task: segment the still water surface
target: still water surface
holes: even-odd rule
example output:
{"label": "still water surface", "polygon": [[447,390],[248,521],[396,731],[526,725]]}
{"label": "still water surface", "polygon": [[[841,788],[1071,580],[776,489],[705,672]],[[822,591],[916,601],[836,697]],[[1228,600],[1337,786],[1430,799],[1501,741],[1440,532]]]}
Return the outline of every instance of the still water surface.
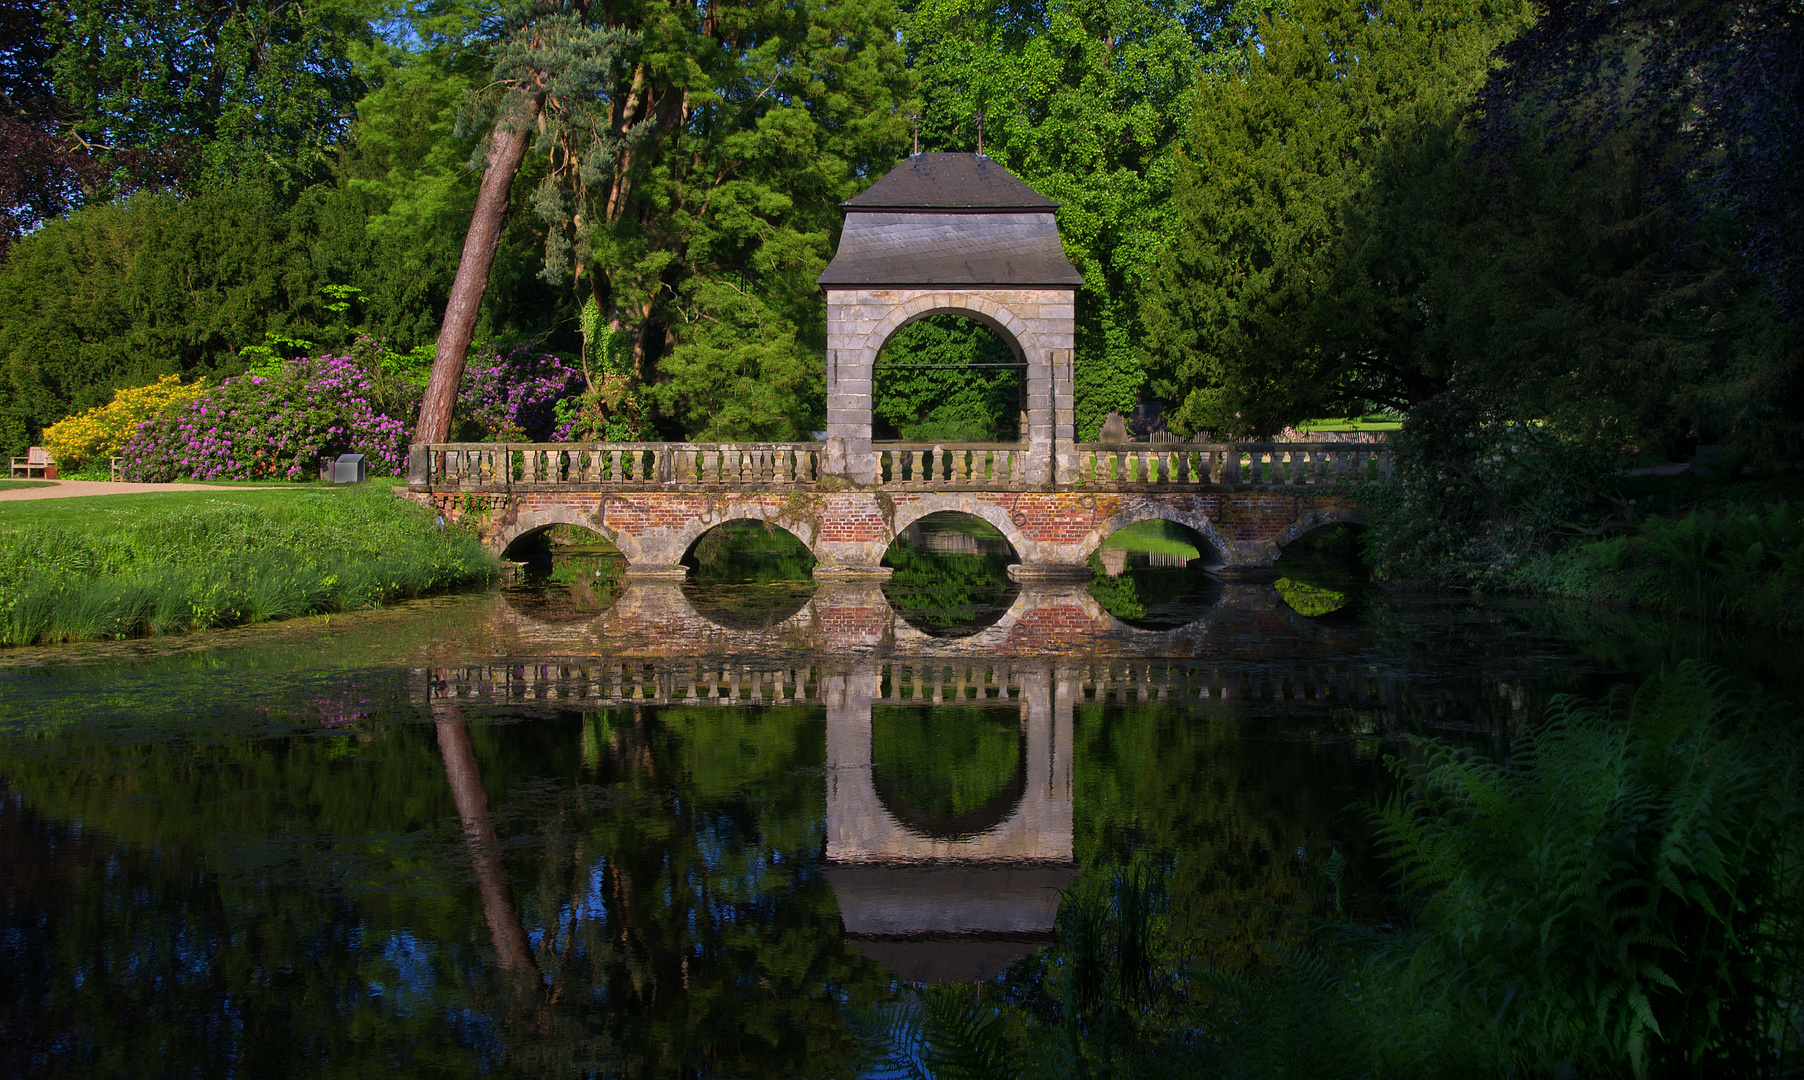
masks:
{"label": "still water surface", "polygon": [[1694,654],[1728,665],[1743,686],[1798,697],[1789,643],[1734,642],[1625,612],[1361,592],[1355,569],[1329,544],[1275,585],[1222,585],[1201,572],[1209,553],[1166,534],[1124,538],[1099,554],[1092,583],[1016,583],[1007,549],[980,530],[931,521],[892,552],[888,582],[810,583],[806,553],[759,529],[699,547],[689,581],[623,585],[601,550],[565,547],[509,590],[194,638],[8,653],[0,670],[0,1075],[175,1075],[845,1075],[854,1070],[843,1010],[884,1000],[906,982],[996,979],[1050,939],[1063,888],[1115,861],[1150,856],[1169,868],[1175,923],[1201,960],[1233,963],[1267,932],[1278,912],[1320,909],[1334,850],[1348,860],[1341,900],[1362,917],[1383,918],[1383,878],[1358,807],[1388,791],[1384,758],[1429,735],[1494,753],[1557,692],[1594,692]]}

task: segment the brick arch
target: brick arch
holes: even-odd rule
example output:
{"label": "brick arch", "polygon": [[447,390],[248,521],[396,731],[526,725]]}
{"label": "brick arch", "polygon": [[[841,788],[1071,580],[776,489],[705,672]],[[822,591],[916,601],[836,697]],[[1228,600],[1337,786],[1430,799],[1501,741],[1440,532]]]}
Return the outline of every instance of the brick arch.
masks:
{"label": "brick arch", "polygon": [[1290,543],[1316,529],[1333,524],[1351,524],[1365,526],[1363,516],[1356,506],[1338,506],[1322,509],[1313,509],[1303,513],[1273,539],[1272,544],[1275,553],[1281,553]]}
{"label": "brick arch", "polygon": [[1148,520],[1166,520],[1185,526],[1203,536],[1215,549],[1216,555],[1226,560],[1234,551],[1233,545],[1219,530],[1206,514],[1199,510],[1184,509],[1159,502],[1146,501],[1137,503],[1097,525],[1080,542],[1081,557],[1086,561],[1098,550],[1110,535],[1124,527]]}
{"label": "brick arch", "polygon": [[708,516],[693,518],[667,540],[668,548],[675,553],[675,560],[687,558],[697,542],[709,532],[732,521],[753,520],[787,532],[801,541],[815,558],[817,563],[824,561],[816,547],[817,535],[805,535],[818,533],[818,529],[807,529],[806,523],[785,519],[780,508],[767,506],[760,502],[727,501]]}
{"label": "brick arch", "polygon": [[584,508],[561,504],[551,504],[529,512],[515,511],[514,520],[501,525],[488,539],[488,546],[496,555],[504,555],[515,543],[546,531],[559,524],[576,526],[601,536],[621,550],[623,554],[627,553],[615,531],[597,523]]}
{"label": "brick arch", "polygon": [[891,522],[891,543],[910,525],[933,513],[952,512],[977,517],[995,526],[1009,543],[1018,560],[1024,560],[1034,549],[1034,545],[1013,522],[1007,508],[989,501],[926,493],[896,507]]}
{"label": "brick arch", "polygon": [[1008,345],[1018,361],[1026,362],[1026,347],[1031,335],[1024,321],[1005,305],[955,292],[947,292],[918,297],[897,305],[866,337],[858,363],[862,365],[874,365],[883,348],[894,335],[908,325],[934,315],[947,314],[969,318],[991,329]]}

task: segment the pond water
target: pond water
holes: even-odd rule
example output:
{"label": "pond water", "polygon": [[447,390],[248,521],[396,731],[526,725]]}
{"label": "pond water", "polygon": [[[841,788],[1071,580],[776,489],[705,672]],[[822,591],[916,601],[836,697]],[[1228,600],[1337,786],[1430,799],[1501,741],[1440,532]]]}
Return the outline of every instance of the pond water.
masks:
{"label": "pond water", "polygon": [[[1169,873],[1173,923],[1202,958],[1231,964],[1267,934],[1277,914],[1337,905],[1379,919],[1384,882],[1359,806],[1388,792],[1384,758],[1429,735],[1494,754],[1558,692],[1596,692],[1692,655],[1726,664],[1741,685],[1799,698],[1792,643],[1726,639],[1628,613],[1451,597],[1372,594],[1333,537],[1285,564],[1279,585],[1214,582],[1205,543],[1168,529],[1116,538],[1090,582],[1014,582],[1000,537],[968,521],[927,521],[890,553],[888,581],[812,583],[806,551],[757,525],[698,546],[689,582],[626,582],[608,551],[575,543],[546,552],[507,590],[181,639],[13,652],[0,660],[0,1075],[92,1076],[154,1069],[166,1075],[832,1075],[855,1071],[845,1009],[883,1001],[907,983],[1006,978],[1051,937],[1063,889],[1124,859],[1152,858]],[[1347,867],[1332,887],[1324,865],[1337,851]]]}

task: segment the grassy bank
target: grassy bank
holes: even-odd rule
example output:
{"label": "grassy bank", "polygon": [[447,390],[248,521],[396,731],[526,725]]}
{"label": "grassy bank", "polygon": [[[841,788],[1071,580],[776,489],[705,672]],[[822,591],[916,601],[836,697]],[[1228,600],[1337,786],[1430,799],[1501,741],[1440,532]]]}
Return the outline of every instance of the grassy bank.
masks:
{"label": "grassy bank", "polygon": [[442,527],[428,510],[396,497],[388,484],[380,481],[354,487],[176,492],[0,503],[0,644],[19,645],[166,634],[378,606],[383,603],[488,581],[496,564],[468,531]]}
{"label": "grassy bank", "polygon": [[1793,632],[1804,629],[1804,478],[1724,484],[1687,477],[1643,478],[1625,494],[1641,520],[1620,534],[1601,540],[1576,540],[1556,550],[1524,561],[1508,575],[1508,585],[1520,591],[1665,611],[1697,618]]}

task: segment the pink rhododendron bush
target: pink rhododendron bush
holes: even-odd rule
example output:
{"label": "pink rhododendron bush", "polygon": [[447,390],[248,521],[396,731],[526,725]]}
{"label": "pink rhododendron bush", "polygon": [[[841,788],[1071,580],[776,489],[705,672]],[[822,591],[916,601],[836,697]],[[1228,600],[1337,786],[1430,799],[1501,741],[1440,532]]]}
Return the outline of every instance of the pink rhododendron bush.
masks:
{"label": "pink rhododendron bush", "polygon": [[[184,406],[142,424],[119,451],[125,478],[159,483],[186,478],[213,480],[302,479],[317,475],[321,459],[348,453],[364,454],[370,475],[403,475],[425,373],[387,371],[382,363],[349,356],[323,356],[260,365],[249,373],[224,380]],[[552,437],[557,402],[582,390],[582,373],[556,357],[515,350],[503,353],[473,353],[465,369],[455,425],[456,438],[491,441],[541,441]]]}

